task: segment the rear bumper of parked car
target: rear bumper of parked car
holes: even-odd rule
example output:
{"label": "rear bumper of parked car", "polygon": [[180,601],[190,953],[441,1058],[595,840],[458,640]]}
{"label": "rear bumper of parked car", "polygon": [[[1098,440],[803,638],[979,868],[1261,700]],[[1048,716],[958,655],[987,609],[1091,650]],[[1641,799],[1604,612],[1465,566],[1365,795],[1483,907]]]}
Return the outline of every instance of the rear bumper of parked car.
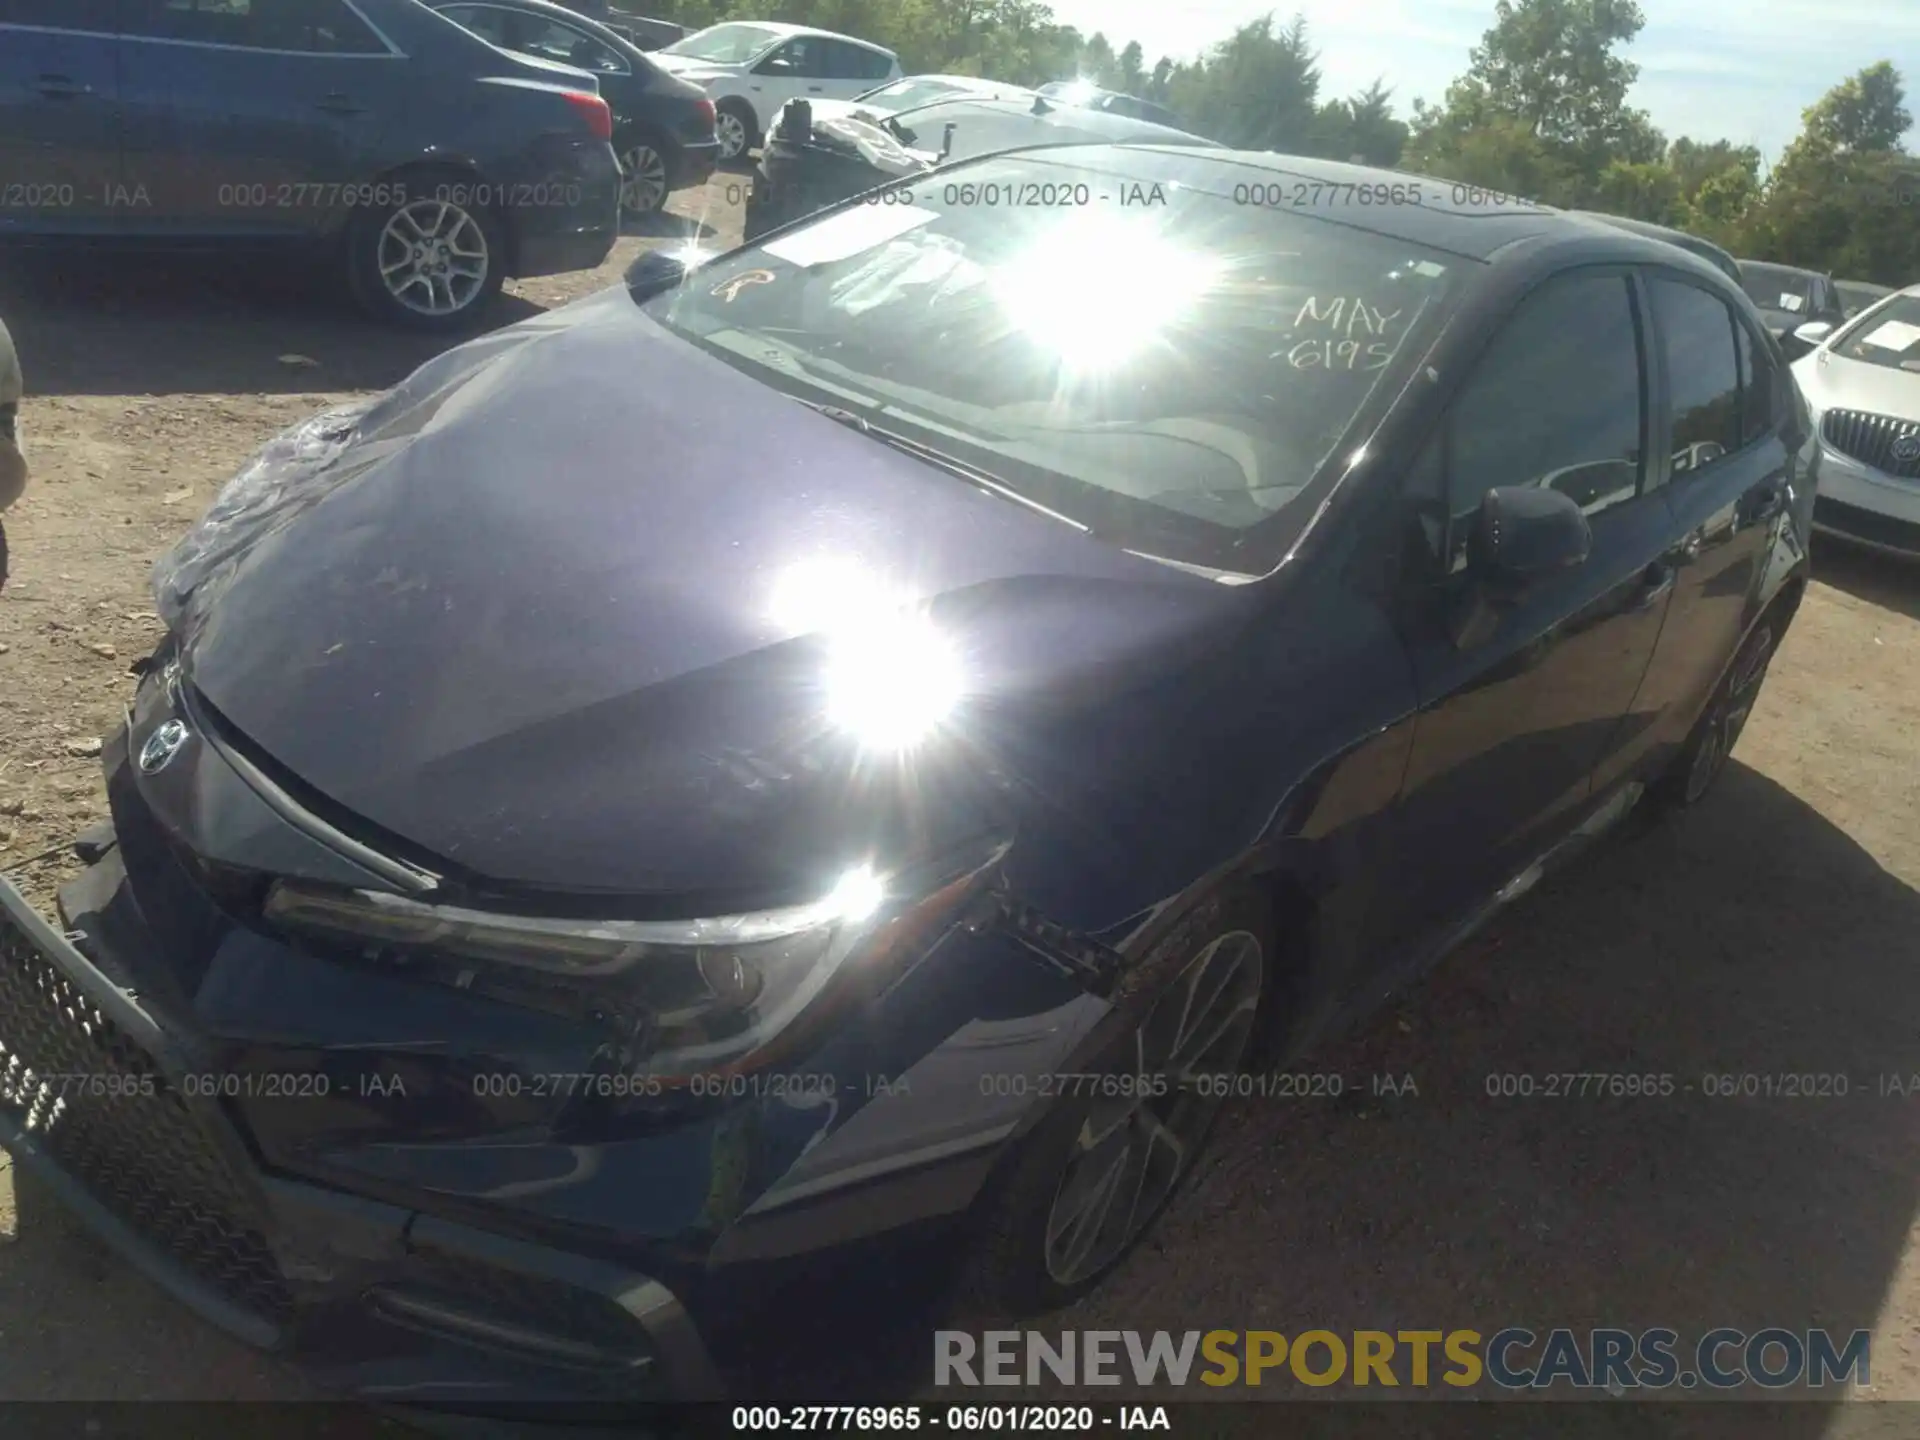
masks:
{"label": "rear bumper of parked car", "polygon": [[[887,999],[825,1042],[808,1069],[835,1079],[828,1094],[756,1092],[656,1121],[633,1116],[615,1125],[475,1082],[494,1074],[525,1082],[589,1068],[567,1021],[323,960],[225,919],[141,803],[123,727],[105,752],[114,834],[90,839],[98,860],[61,889],[58,931],[0,878],[0,1147],[112,1248],[204,1318],[251,1344],[285,1354],[328,1388],[363,1398],[477,1408],[528,1402],[681,1402],[719,1397],[759,1331],[779,1321],[772,1294],[818,1296],[818,1283],[903,1285],[894,1256],[952,1256],[951,1237],[1032,1101],[983,1082],[994,1072],[1059,1070],[1082,1034],[1083,997],[991,934],[949,931]],[[1032,1017],[981,1037],[953,1031],[1008,994],[1033,990]],[[222,930],[205,973],[181,980],[181,936]],[[895,1098],[875,1098],[869,1076],[919,1076]]]}
{"label": "rear bumper of parked car", "polygon": [[612,147],[605,143],[580,143],[520,167],[517,174],[494,187],[505,203],[497,206],[513,231],[514,264],[511,273],[517,278],[529,278],[596,268],[606,260],[619,236],[620,172]]}
{"label": "rear bumper of parked car", "polygon": [[719,161],[719,144],[717,140],[699,142],[681,142],[668,188],[676,190],[705,184],[716,171]]}
{"label": "rear bumper of parked car", "polygon": [[1859,462],[1823,443],[1819,487],[1813,514],[1813,529],[1886,553],[1920,558],[1920,482],[1892,477]]}

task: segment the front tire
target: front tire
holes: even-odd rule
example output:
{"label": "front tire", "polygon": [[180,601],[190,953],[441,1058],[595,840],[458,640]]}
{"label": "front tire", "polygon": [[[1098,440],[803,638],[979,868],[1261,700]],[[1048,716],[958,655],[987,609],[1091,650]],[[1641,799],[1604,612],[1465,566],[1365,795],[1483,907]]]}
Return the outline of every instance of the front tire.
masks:
{"label": "front tire", "polygon": [[462,190],[474,188],[469,180],[416,175],[405,179],[405,197],[394,204],[362,208],[349,225],[346,240],[348,278],[356,298],[365,309],[384,322],[416,331],[448,332],[473,324],[498,297],[506,277],[508,249],[505,227],[488,208],[466,203]]}
{"label": "front tire", "polygon": [[[1021,1144],[985,1197],[981,1232],[961,1278],[957,1307],[963,1315],[1025,1317],[1061,1308],[1095,1288],[1144,1237],[1190,1173],[1225,1099],[1218,1078],[1239,1073],[1265,1027],[1276,982],[1271,909],[1256,891],[1236,889],[1202,903],[1196,923],[1182,924],[1135,972],[1148,977],[1139,994],[1119,1002],[1127,1021],[1099,1055],[1075,1068],[1099,1079],[1072,1082]],[[1125,1081],[1143,1082],[1126,1094]]]}

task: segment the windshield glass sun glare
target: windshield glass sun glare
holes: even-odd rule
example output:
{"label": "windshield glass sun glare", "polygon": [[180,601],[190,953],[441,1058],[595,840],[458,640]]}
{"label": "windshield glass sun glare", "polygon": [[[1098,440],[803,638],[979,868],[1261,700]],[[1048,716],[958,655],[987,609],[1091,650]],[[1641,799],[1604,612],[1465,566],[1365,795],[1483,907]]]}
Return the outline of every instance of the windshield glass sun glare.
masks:
{"label": "windshield glass sun glare", "polygon": [[1278,558],[1264,542],[1320,470],[1376,387],[1392,378],[1435,320],[1460,271],[1475,263],[1306,213],[1234,203],[1234,181],[1260,171],[1194,165],[1149,152],[1124,152],[1093,163],[1035,156],[993,158],[889,189],[698,272],[691,283],[646,302],[650,314],[724,361],[794,396],[841,410],[974,469],[1023,498],[1130,550],[1237,573],[1264,573]]}

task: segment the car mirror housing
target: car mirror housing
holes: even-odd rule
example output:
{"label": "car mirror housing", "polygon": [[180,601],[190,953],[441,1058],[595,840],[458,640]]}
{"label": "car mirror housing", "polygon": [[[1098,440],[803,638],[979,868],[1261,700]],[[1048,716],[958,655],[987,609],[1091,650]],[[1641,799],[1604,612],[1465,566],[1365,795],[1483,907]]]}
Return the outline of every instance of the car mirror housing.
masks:
{"label": "car mirror housing", "polygon": [[644,301],[682,284],[688,275],[706,256],[691,258],[685,254],[661,250],[648,250],[639,255],[625,272],[624,282],[635,302]]}
{"label": "car mirror housing", "polygon": [[1591,547],[1591,529],[1576,500],[1559,490],[1540,486],[1490,488],[1483,497],[1469,542],[1469,564],[1475,576],[1497,591],[1515,592],[1542,578],[1585,562]]}
{"label": "car mirror housing", "polygon": [[1816,348],[1827,339],[1834,329],[1833,325],[1824,321],[1811,321],[1796,328],[1792,333],[1792,338],[1809,349]]}

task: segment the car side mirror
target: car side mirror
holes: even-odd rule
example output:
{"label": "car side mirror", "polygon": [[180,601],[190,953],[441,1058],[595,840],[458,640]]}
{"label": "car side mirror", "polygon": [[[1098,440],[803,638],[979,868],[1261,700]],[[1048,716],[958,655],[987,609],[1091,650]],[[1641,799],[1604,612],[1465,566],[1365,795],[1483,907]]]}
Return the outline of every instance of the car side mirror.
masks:
{"label": "car side mirror", "polygon": [[1446,624],[1456,648],[1469,649],[1487,641],[1498,629],[1502,612],[1518,602],[1535,582],[1584,563],[1591,549],[1591,529],[1577,502],[1561,491],[1541,485],[1493,488],[1486,492],[1472,521],[1466,544],[1466,572],[1473,583],[1456,593]]}
{"label": "car side mirror", "polygon": [[1558,490],[1539,486],[1490,488],[1482,498],[1468,543],[1469,570],[1495,593],[1514,595],[1541,578],[1584,563],[1591,549],[1591,529],[1576,500]]}
{"label": "car side mirror", "polygon": [[755,74],[770,75],[782,75],[791,73],[795,68],[795,63],[790,57],[774,56],[763,61],[753,69]]}
{"label": "car side mirror", "polygon": [[1826,340],[1835,328],[1832,324],[1824,321],[1812,321],[1797,327],[1792,333],[1793,339],[1810,350],[1817,347]]}
{"label": "car side mirror", "polygon": [[641,253],[626,270],[624,280],[633,300],[639,302],[679,286],[693,270],[706,261],[708,255],[650,249]]}

